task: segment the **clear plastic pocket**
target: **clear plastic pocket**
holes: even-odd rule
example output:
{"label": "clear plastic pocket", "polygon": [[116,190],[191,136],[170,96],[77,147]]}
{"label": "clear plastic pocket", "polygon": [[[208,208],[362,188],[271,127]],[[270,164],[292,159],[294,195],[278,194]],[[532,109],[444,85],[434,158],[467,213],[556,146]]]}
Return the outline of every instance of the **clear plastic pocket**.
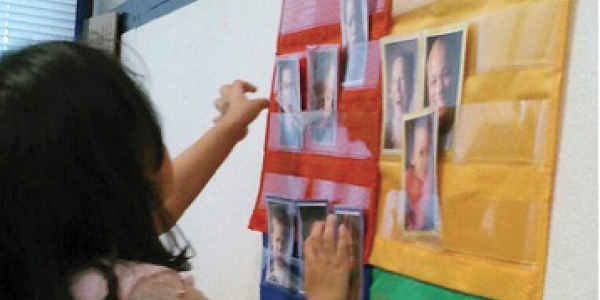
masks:
{"label": "clear plastic pocket", "polygon": [[560,10],[562,3],[555,1],[540,1],[533,3],[528,3],[482,16],[477,22],[478,38],[477,44],[476,67],[477,73],[482,73],[501,70],[519,68],[529,68],[552,64],[554,62],[557,43]]}
{"label": "clear plastic pocket", "polygon": [[345,207],[367,209],[369,205],[369,201],[371,194],[371,188],[348,184],[343,184],[325,180],[314,180],[311,198],[316,199],[325,199],[329,201]]}
{"label": "clear plastic pocket", "polygon": [[538,163],[542,161],[547,137],[548,115],[548,100],[524,100],[522,101],[511,101],[473,104],[463,105],[460,110],[459,126],[455,138],[454,157],[455,163],[485,162],[492,163]]}
{"label": "clear plastic pocket", "polygon": [[[341,0],[284,0],[283,7],[281,29],[281,34],[288,34],[325,25],[339,23],[341,22]],[[385,9],[385,0],[366,0],[368,8],[369,14],[380,12]]]}
{"label": "clear plastic pocket", "polygon": [[268,137],[268,149],[272,151],[278,151],[309,154],[316,154],[340,157],[347,157],[361,159],[366,159],[372,157],[376,150],[378,138],[373,132],[377,132],[377,124],[364,123],[363,120],[376,117],[376,113],[338,113],[326,110],[297,113],[271,113]]}
{"label": "clear plastic pocket", "polygon": [[522,263],[534,263],[535,259],[538,234],[538,228],[539,202],[514,200],[499,200],[492,197],[485,200],[465,197],[461,199],[454,199],[444,202],[441,213],[445,216],[453,216],[444,219],[443,233],[443,241],[445,249],[477,256]]}
{"label": "clear plastic pocket", "polygon": [[308,178],[282,174],[270,173],[264,173],[263,186],[261,191],[260,202],[261,200],[260,206],[264,208],[266,207],[266,197],[281,197],[289,199],[304,199],[307,188],[309,182]]}

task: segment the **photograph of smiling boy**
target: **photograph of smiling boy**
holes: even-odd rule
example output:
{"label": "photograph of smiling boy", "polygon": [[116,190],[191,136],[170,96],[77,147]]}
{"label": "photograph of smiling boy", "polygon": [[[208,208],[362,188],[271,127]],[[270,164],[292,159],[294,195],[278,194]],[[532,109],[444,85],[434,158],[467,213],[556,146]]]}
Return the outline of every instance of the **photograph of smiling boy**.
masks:
{"label": "photograph of smiling boy", "polygon": [[440,149],[449,149],[452,142],[453,129],[458,108],[460,104],[460,92],[462,84],[462,76],[464,64],[464,30],[461,30],[439,35],[435,35],[427,37],[426,45],[427,53],[425,67],[425,107],[437,107],[438,111],[439,125],[439,145]]}
{"label": "photograph of smiling boy", "polygon": [[405,222],[404,231],[432,231],[437,229],[437,198],[435,177],[436,167],[436,151],[435,146],[436,130],[435,125],[437,124],[435,110],[429,113],[405,121],[405,131],[406,145],[404,187],[405,187],[406,205],[404,218]]}
{"label": "photograph of smiling boy", "polygon": [[416,64],[417,58],[418,40],[417,38],[392,42],[384,44],[384,72],[386,76],[384,83],[384,124],[383,149],[391,151],[401,151],[402,147],[402,135],[403,115],[411,112],[415,109],[416,103],[414,103],[416,87],[415,86],[418,68]]}
{"label": "photograph of smiling boy", "polygon": [[269,256],[267,273],[266,277],[266,281],[284,288],[291,288],[293,281],[290,267],[294,235],[292,208],[291,209],[292,202],[288,203],[276,201],[268,198],[268,222]]}

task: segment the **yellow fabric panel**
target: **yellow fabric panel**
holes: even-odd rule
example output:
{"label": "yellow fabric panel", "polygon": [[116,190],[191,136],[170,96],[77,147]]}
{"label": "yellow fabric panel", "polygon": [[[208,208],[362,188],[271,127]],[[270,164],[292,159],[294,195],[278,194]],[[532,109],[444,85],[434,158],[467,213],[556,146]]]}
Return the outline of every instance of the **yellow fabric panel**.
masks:
{"label": "yellow fabric panel", "polygon": [[[380,162],[381,177],[377,234],[370,263],[388,270],[467,293],[502,299],[541,299],[542,295],[547,254],[549,220],[555,168],[568,35],[571,0],[426,0],[403,0],[405,6],[418,8],[395,17],[392,36],[410,36],[458,23],[466,23],[468,27],[462,96],[453,148],[438,164],[438,188],[440,199],[442,232],[441,243],[413,242],[403,240],[401,225],[383,221],[397,207],[389,203],[397,191],[402,189],[402,165],[399,159],[383,158]],[[423,3],[411,6],[410,1]]]}
{"label": "yellow fabric panel", "polygon": [[471,164],[439,164],[439,190],[442,206],[447,201],[460,201],[467,198],[472,198],[484,201],[488,200],[497,201],[506,201],[541,202],[543,197],[547,195],[547,190],[550,186],[549,178],[550,174],[542,169],[534,166],[514,164],[497,165],[489,164]]}
{"label": "yellow fabric panel", "polygon": [[[519,70],[510,70],[499,73],[486,73],[475,76],[466,77],[464,81],[463,93],[462,98],[463,104],[476,103],[483,103],[501,101],[540,100],[545,100],[551,97],[552,93],[550,87],[555,86],[559,83],[560,76],[554,71],[544,68],[543,69]],[[530,84],[535,81],[537,84]]]}
{"label": "yellow fabric panel", "polygon": [[536,202],[532,202],[483,200],[470,197],[445,199],[442,208],[442,215],[446,217],[443,224],[443,241],[445,249],[487,257],[519,262],[535,262],[535,238],[538,226],[537,221],[538,206]]}
{"label": "yellow fabric panel", "polygon": [[446,250],[439,250],[422,246],[415,243],[407,243],[399,244],[393,241],[377,237],[374,246],[371,263],[393,272],[404,274],[418,279],[447,287],[453,289],[495,299],[533,299],[536,294],[538,269],[529,265],[507,264],[500,261],[479,258]]}
{"label": "yellow fabric panel", "polygon": [[[380,231],[375,235],[385,235],[392,239],[399,241],[403,240],[401,235],[402,227],[401,220],[393,217],[396,210],[396,207],[388,208],[394,204],[388,203],[387,199],[389,196],[393,196],[394,191],[398,191],[401,190],[401,184],[404,180],[401,180],[402,171],[401,173],[402,163],[393,161],[385,162],[381,161],[380,164],[380,173],[381,175],[380,190],[378,202],[378,222],[377,227]],[[384,217],[391,224],[385,225],[380,223],[384,221]],[[393,219],[392,220],[388,219],[390,215]],[[397,206],[400,203],[396,203]]]}

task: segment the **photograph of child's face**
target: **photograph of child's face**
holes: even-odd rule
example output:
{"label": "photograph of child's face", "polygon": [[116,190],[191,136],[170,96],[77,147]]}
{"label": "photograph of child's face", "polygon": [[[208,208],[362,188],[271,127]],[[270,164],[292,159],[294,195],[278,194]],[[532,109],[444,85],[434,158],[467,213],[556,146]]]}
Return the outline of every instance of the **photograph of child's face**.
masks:
{"label": "photograph of child's face", "polygon": [[384,120],[384,150],[399,151],[402,149],[402,135],[403,115],[412,112],[414,109],[415,86],[417,74],[416,58],[417,56],[418,39],[413,39],[388,43],[384,45],[384,56],[386,80],[384,81],[385,99],[384,107],[385,111]]}
{"label": "photograph of child's face", "polygon": [[349,285],[348,299],[355,300],[360,299],[362,291],[362,283],[363,279],[362,276],[363,272],[362,257],[362,242],[363,240],[362,215],[356,212],[336,211],[336,228],[339,228],[339,225],[344,224],[348,231],[349,229],[352,240],[351,254],[352,268]]}
{"label": "photograph of child's face", "polygon": [[347,45],[359,43],[364,43],[368,41],[368,9],[366,0],[343,0],[341,7],[342,32],[343,36],[343,45],[347,46]]}
{"label": "photograph of child's face", "polygon": [[435,229],[435,212],[437,204],[435,194],[435,183],[434,178],[435,174],[436,154],[435,147],[436,117],[435,110],[430,113],[405,121],[406,148],[405,163],[405,174],[404,178],[405,182],[406,201],[405,218],[405,230],[410,231],[425,231]]}
{"label": "photograph of child's face", "polygon": [[309,50],[308,62],[309,68],[309,76],[310,80],[309,85],[311,89],[309,105],[310,105],[309,110],[333,111],[336,107],[337,97],[338,71],[338,48],[326,48],[328,49]]}
{"label": "photograph of child's face", "polygon": [[274,284],[284,287],[289,287],[291,283],[290,264],[294,237],[293,232],[293,217],[291,208],[291,204],[280,202],[268,201],[268,214],[269,236],[269,265],[267,275],[267,281]]}
{"label": "photograph of child's face", "polygon": [[419,126],[414,129],[414,140],[412,156],[412,162],[415,172],[419,178],[425,180],[429,163],[428,161],[429,157],[430,135],[430,128],[427,126]]}
{"label": "photograph of child's face", "polygon": [[427,37],[427,52],[425,68],[426,75],[425,82],[425,107],[435,107],[438,109],[440,146],[444,149],[448,149],[451,144],[452,131],[457,107],[460,102],[460,97],[459,93],[462,82],[462,72],[464,65],[463,58],[464,44],[464,30],[439,35],[435,35]]}
{"label": "photograph of child's face", "polygon": [[289,58],[280,58],[277,63],[277,84],[278,92],[277,96],[280,114],[275,116],[279,122],[279,145],[286,148],[299,149],[304,144],[304,130],[302,116],[297,113],[301,112],[300,82],[299,67],[299,61],[297,57],[291,57]]}
{"label": "photograph of child's face", "polygon": [[300,83],[299,68],[299,60],[296,58],[283,58],[278,60],[277,66],[278,84],[277,82],[278,93],[279,112],[290,113],[296,113],[301,111]]}
{"label": "photograph of child's face", "polygon": [[338,87],[338,47],[324,47],[321,49],[308,49],[308,63],[309,93],[309,102],[308,109],[312,111],[310,115],[310,123],[309,125],[312,141],[322,145],[334,145],[337,126],[335,111],[337,107]]}

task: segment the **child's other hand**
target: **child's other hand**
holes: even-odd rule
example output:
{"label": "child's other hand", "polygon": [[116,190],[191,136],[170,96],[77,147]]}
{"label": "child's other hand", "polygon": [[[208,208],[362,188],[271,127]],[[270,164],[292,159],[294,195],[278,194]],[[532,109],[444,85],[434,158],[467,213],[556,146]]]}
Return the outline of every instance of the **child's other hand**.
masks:
{"label": "child's other hand", "polygon": [[269,106],[269,102],[266,98],[249,99],[245,96],[248,92],[252,93],[256,91],[256,87],[249,83],[241,80],[237,80],[231,84],[223,85],[220,89],[221,97],[215,101],[215,106],[221,114],[214,119],[215,124],[225,126],[234,131],[240,141],[246,136],[247,131],[247,127],[251,122],[255,120],[258,115],[261,111]]}
{"label": "child's other hand", "polygon": [[350,255],[351,239],[350,234],[343,224],[339,229],[339,238],[336,245],[334,233],[335,225],[335,215],[329,215],[325,225],[322,221],[314,223],[311,233],[304,246],[305,269],[305,288],[308,300],[347,300],[351,261]]}

